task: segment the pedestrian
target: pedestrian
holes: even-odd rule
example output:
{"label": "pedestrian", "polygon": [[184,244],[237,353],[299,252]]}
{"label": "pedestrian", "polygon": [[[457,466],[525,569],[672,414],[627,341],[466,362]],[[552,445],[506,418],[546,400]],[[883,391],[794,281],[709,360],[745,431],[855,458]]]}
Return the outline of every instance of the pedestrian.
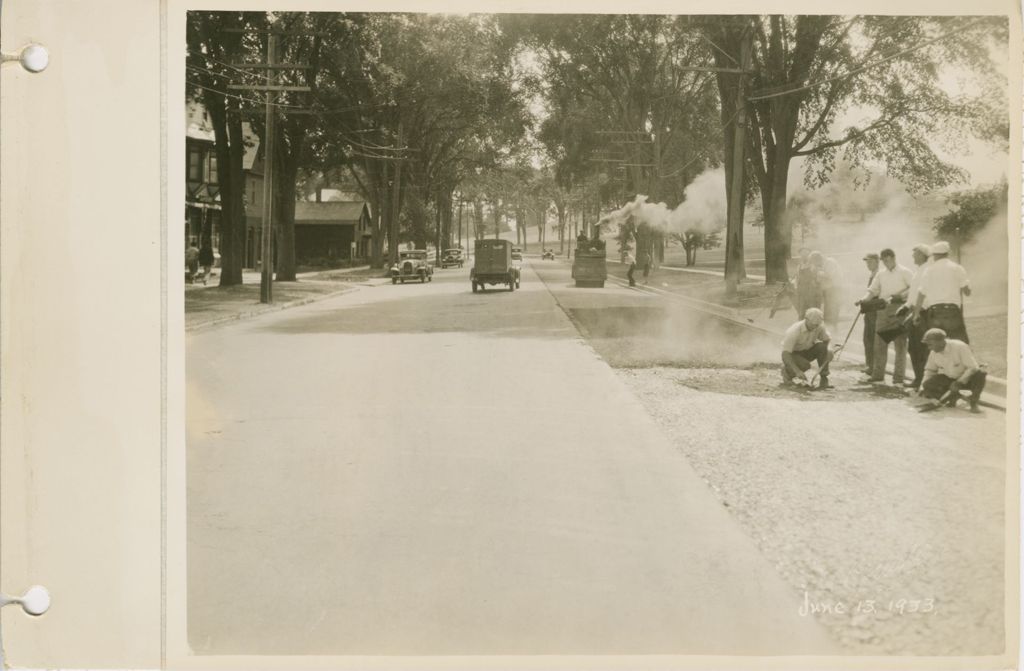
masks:
{"label": "pedestrian", "polygon": [[[875,327],[877,314],[875,310],[862,310],[864,316],[862,340],[864,349],[866,366],[864,373],[870,375],[873,369],[873,362]],[[869,288],[878,271],[880,259],[877,253],[872,252],[865,255],[863,259],[869,272],[869,276],[867,285]],[[857,304],[862,304],[859,300]]]}
{"label": "pedestrian", "polygon": [[922,309],[926,302],[928,306],[924,314],[928,328],[940,328],[951,338],[969,344],[962,308],[963,297],[971,295],[970,283],[965,269],[948,258],[950,247],[946,241],[939,241],[931,247],[933,261],[923,273],[914,306],[914,320],[921,319]]}
{"label": "pedestrian", "polygon": [[799,261],[796,274],[796,295],[795,306],[798,319],[803,319],[805,311],[812,307],[821,309],[823,302],[822,288],[819,274],[812,264],[810,258],[811,250],[802,247],[798,252],[799,256]]}
{"label": "pedestrian", "polygon": [[636,267],[636,262],[635,258],[632,253],[627,253],[626,262],[628,264],[627,277],[629,281],[629,287],[635,287],[636,285],[634,274]]}
{"label": "pedestrian", "polygon": [[920,395],[954,407],[960,398],[959,389],[964,388],[971,392],[970,409],[973,413],[981,412],[979,405],[980,397],[986,382],[987,374],[978,363],[969,345],[962,341],[948,337],[945,331],[939,328],[929,328],[922,339],[930,351],[925,368]]}
{"label": "pedestrian", "polygon": [[[910,317],[908,325],[908,352],[914,374],[914,378],[911,385],[914,390],[919,390],[922,381],[929,350],[923,341],[923,337],[928,327],[924,319],[915,320]],[[907,303],[902,306],[899,314],[903,317],[908,317],[912,311],[912,307],[916,304],[922,277],[930,264],[930,249],[928,245],[920,244],[914,246],[912,251],[915,268],[908,296]],[[928,301],[924,300],[922,308],[925,312],[929,306]]]}
{"label": "pedestrian", "polygon": [[647,285],[649,282],[649,278],[652,267],[653,261],[652,256],[648,250],[646,253],[644,251],[642,268],[643,272],[644,281],[644,285]]}
{"label": "pedestrian", "polygon": [[894,251],[888,248],[882,250],[879,256],[884,267],[877,272],[863,298],[857,304],[880,297],[886,304],[876,312],[875,334],[873,347],[872,370],[869,379],[873,382],[884,382],[885,372],[887,363],[889,344],[893,343],[895,354],[892,381],[894,385],[900,386],[904,384],[907,353],[907,330],[902,319],[898,314],[900,309],[906,302],[913,276],[910,270],[897,263]]}
{"label": "pedestrian", "polygon": [[187,278],[190,283],[194,283],[199,266],[199,250],[196,244],[195,238],[191,238],[189,244],[189,246],[186,250],[185,257],[187,272]]}
{"label": "pedestrian", "polygon": [[825,322],[830,328],[837,328],[843,287],[842,274],[837,261],[831,257],[825,257],[821,252],[812,251],[808,258],[811,265],[815,270],[821,291],[821,306],[823,310]]}
{"label": "pedestrian", "polygon": [[210,244],[206,244],[199,250],[198,259],[198,264],[203,268],[202,281],[203,285],[207,285],[207,280],[210,275],[212,267],[214,263],[214,253]]}
{"label": "pedestrian", "polygon": [[806,372],[810,367],[811,361],[817,361],[820,378],[819,388],[824,389],[830,388],[828,363],[832,360],[833,354],[829,347],[831,336],[823,324],[824,315],[821,309],[811,307],[807,309],[803,318],[789,327],[785,333],[782,343],[782,369],[783,384],[788,385],[793,384],[797,379],[807,384]]}

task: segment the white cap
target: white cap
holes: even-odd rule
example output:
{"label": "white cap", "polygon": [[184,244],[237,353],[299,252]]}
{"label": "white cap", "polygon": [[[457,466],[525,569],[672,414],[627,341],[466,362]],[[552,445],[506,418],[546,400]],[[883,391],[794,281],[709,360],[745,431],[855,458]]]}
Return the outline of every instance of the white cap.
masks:
{"label": "white cap", "polygon": [[948,243],[944,241],[940,241],[931,246],[931,254],[950,254],[950,247]]}

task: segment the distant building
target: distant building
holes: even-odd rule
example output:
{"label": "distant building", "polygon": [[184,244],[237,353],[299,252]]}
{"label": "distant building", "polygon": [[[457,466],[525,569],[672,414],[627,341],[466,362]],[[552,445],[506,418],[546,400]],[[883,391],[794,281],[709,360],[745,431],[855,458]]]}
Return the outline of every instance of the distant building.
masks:
{"label": "distant building", "polygon": [[[300,201],[296,203],[294,230],[296,262],[300,264],[328,264],[334,261],[350,261],[368,257],[371,237],[369,206],[363,201],[341,201],[319,202]],[[252,240],[254,249],[247,250],[257,258],[262,222],[261,211],[255,208],[247,208],[247,239]]]}
{"label": "distant building", "polygon": [[[191,240],[195,240],[199,246],[210,245],[218,255],[221,243],[221,203],[218,166],[215,145],[215,138],[209,118],[204,108],[199,103],[191,102],[186,104],[186,189],[185,218],[183,230],[185,245]],[[246,146],[242,168],[248,172],[252,169],[256,156],[258,140],[249,123],[242,122],[243,136]]]}

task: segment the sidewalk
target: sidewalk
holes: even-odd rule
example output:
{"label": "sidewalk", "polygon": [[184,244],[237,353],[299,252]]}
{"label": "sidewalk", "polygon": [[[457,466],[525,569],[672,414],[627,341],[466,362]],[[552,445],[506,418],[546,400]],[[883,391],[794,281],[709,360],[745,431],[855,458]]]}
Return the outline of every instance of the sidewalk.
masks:
{"label": "sidewalk", "polygon": [[247,318],[261,314],[293,307],[324,299],[354,290],[359,286],[371,287],[386,282],[386,278],[378,277],[383,271],[370,271],[369,265],[347,269],[299,273],[295,282],[273,282],[273,303],[267,304],[260,303],[261,272],[249,270],[243,271],[243,284],[226,287],[219,287],[219,274],[210,277],[207,284],[185,284],[185,330],[190,331]]}

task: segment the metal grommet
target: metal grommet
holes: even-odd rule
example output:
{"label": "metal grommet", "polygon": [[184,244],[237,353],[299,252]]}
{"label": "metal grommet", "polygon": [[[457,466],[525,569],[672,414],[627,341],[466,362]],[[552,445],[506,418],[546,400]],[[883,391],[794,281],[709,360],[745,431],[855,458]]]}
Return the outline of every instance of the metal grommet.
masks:
{"label": "metal grommet", "polygon": [[2,62],[10,62],[17,61],[27,72],[37,73],[42,71],[48,66],[49,60],[49,55],[47,50],[43,45],[32,43],[24,47],[16,54],[2,54]]}

